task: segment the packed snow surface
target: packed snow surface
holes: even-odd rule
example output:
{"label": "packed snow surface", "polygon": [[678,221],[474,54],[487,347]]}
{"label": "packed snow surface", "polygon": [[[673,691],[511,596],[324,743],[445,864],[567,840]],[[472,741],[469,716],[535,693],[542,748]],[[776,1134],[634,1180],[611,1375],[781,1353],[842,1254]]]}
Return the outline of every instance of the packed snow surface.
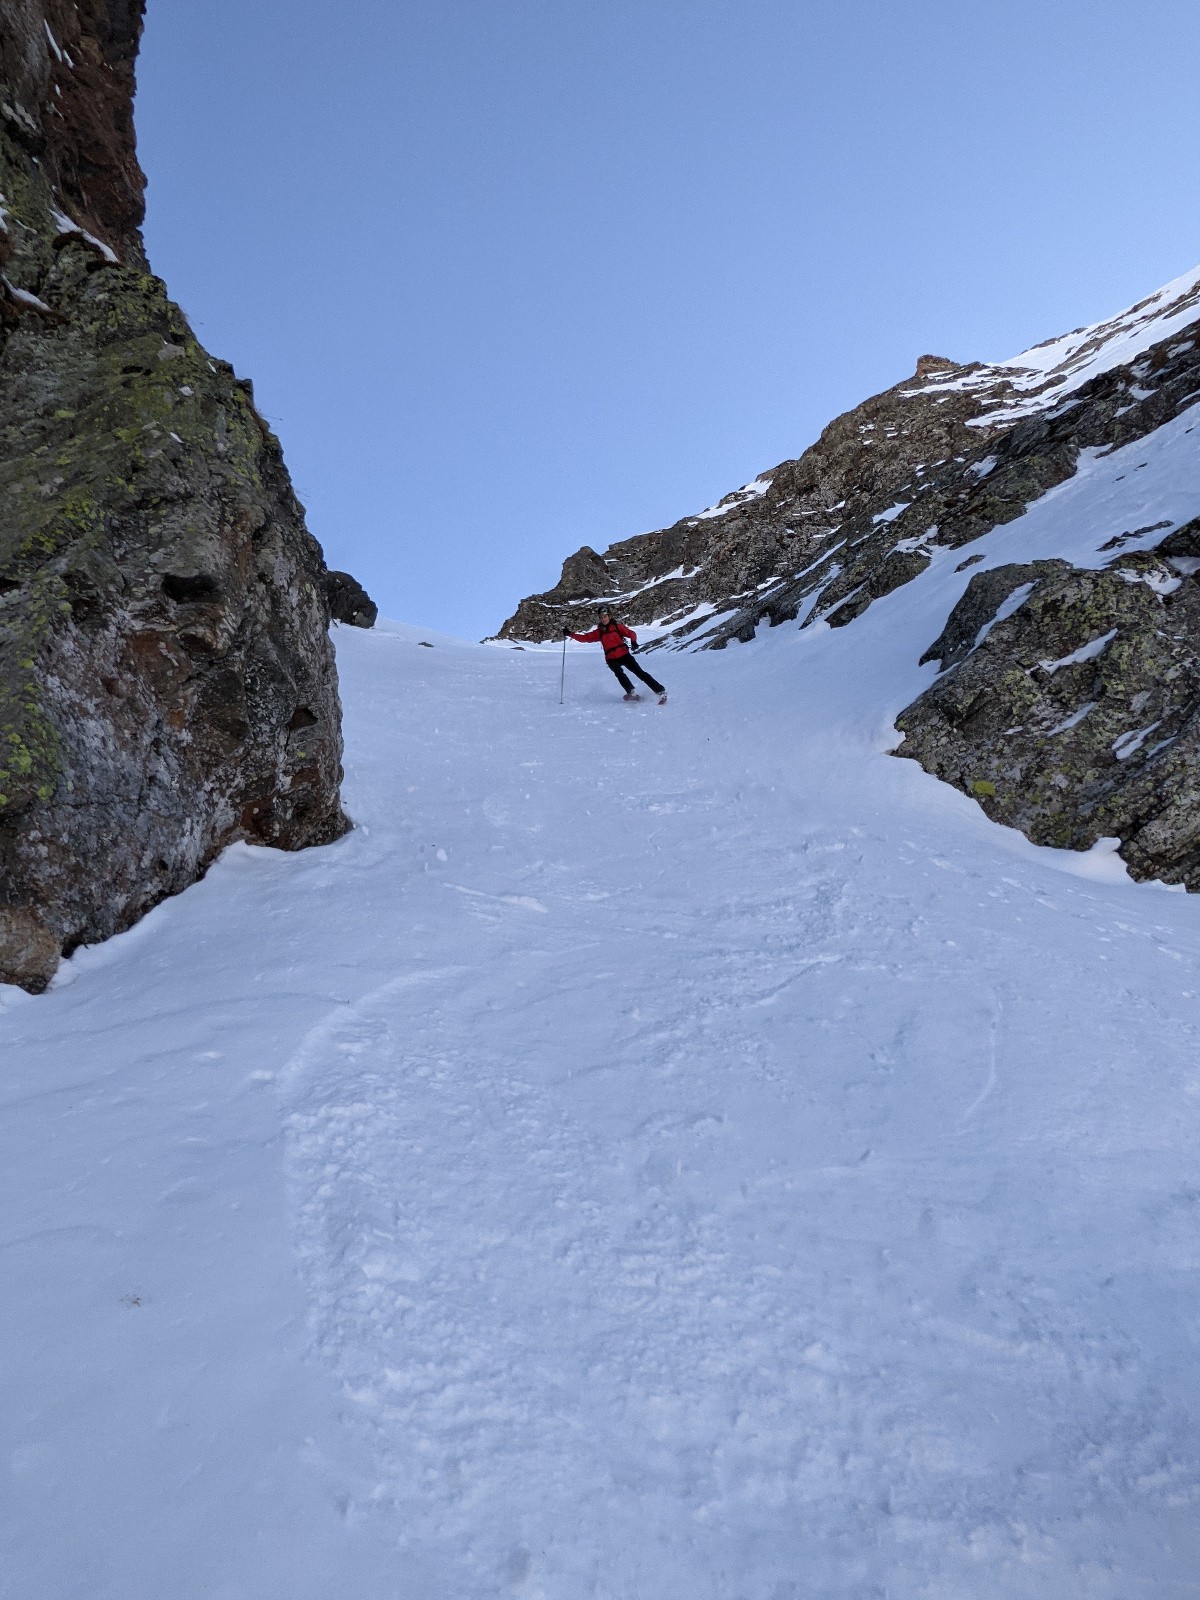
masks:
{"label": "packed snow surface", "polygon": [[[470,646],[396,625],[338,632],[353,834],[297,856],[236,847],[197,885],[106,946],[77,953],[44,998],[0,990],[0,1369],[4,1381],[0,1593],[8,1600],[485,1600],[1158,1600],[1195,1595],[1200,1561],[1200,974],[1200,900],[1129,882],[1109,843],[1083,856],[1037,849],[890,749],[894,718],[935,673],[914,665],[970,579],[946,554],[847,628],[781,628],[721,653],[655,655],[671,703],[623,705],[595,647],[570,648],[559,706],[560,651]],[[1195,449],[1175,425],[1135,451],[1088,458],[1080,475],[977,546],[990,563],[1058,552],[1093,565],[1105,537],[1182,515]],[[1130,500],[1147,459],[1160,462],[1151,510]]]}

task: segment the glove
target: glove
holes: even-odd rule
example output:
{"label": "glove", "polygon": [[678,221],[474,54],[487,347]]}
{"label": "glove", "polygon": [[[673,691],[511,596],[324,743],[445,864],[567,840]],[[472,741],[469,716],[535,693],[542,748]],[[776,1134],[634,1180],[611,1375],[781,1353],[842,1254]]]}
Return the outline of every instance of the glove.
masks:
{"label": "glove", "polygon": [[570,630],[565,627],[562,630],[562,638],[565,639],[570,636]]}

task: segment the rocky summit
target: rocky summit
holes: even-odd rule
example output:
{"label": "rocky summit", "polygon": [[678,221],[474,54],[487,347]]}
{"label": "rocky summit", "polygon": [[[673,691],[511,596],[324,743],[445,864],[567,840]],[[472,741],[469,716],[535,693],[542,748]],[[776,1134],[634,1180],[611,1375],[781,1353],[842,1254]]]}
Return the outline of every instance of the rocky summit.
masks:
{"label": "rocky summit", "polygon": [[941,668],[934,682],[896,721],[903,741],[896,751],[975,797],[994,819],[1019,827],[1037,842],[1081,849],[1112,836],[1133,875],[1200,888],[1200,589],[1200,458],[1190,437],[1200,388],[1200,273],[1195,271],[1105,322],[1053,339],[1007,362],[963,364],[925,355],[911,377],[832,422],[813,446],[702,512],[665,529],[568,557],[556,588],[524,600],[499,633],[511,640],[548,640],[606,601],[627,621],[654,630],[650,648],[722,648],[768,624],[846,626],[877,602],[949,559],[962,574],[960,598],[923,659]]}
{"label": "rocky summit", "polygon": [[332,604],[367,626],[374,610],[353,580],[331,579],[291,487],[278,442],[256,409],[250,384],[205,351],[147,263],[140,236],[144,181],[136,160],[132,108],[142,0],[0,0],[0,980],[43,989],[63,953],[126,928],[159,900],[193,882],[226,844],[237,838],[292,849],[333,840],[349,826],[340,806],[340,710],[329,626]]}

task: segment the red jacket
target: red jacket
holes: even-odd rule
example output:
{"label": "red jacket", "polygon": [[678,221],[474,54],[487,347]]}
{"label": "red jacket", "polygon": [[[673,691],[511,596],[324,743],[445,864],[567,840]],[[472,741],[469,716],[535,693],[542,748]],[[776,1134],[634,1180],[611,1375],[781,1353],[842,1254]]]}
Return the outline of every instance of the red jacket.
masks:
{"label": "red jacket", "polygon": [[624,642],[628,638],[636,647],[637,637],[633,630],[618,622],[611,620],[603,629],[599,627],[583,634],[570,633],[570,637],[579,642],[602,642],[606,661],[621,660],[630,653]]}

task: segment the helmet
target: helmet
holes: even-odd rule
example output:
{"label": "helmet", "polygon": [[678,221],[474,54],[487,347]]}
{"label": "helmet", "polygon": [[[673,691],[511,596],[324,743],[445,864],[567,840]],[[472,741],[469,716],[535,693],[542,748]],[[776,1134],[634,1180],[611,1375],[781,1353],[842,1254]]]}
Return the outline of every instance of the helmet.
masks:
{"label": "helmet", "polygon": [[602,605],[598,607],[597,616],[612,616],[611,608],[607,605]]}

